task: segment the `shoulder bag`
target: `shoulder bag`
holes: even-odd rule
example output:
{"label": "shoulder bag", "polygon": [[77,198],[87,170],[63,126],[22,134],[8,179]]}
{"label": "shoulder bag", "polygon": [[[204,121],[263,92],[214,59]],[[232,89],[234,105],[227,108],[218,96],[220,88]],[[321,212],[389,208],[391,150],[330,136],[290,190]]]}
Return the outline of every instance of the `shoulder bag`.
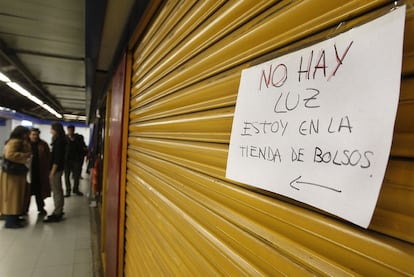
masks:
{"label": "shoulder bag", "polygon": [[2,167],[2,171],[8,174],[15,175],[25,175],[28,171],[28,169],[24,164],[16,163],[7,159],[3,159]]}

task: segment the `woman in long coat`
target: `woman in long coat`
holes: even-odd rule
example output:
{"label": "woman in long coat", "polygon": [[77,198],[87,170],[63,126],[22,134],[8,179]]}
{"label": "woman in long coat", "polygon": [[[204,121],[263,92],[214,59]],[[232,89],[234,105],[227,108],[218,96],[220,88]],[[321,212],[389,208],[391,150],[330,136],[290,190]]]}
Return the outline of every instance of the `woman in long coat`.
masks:
{"label": "woman in long coat", "polygon": [[[26,176],[27,174],[16,175],[4,172],[1,169],[0,176],[0,213],[5,216],[5,228],[19,228],[25,226],[19,220],[19,215],[23,214],[25,209],[26,199],[28,193],[29,187],[27,183]],[[4,154],[3,158],[19,164],[27,164],[31,156],[31,148],[28,139],[29,130],[25,127],[21,126],[17,126],[12,132],[4,147]]]}

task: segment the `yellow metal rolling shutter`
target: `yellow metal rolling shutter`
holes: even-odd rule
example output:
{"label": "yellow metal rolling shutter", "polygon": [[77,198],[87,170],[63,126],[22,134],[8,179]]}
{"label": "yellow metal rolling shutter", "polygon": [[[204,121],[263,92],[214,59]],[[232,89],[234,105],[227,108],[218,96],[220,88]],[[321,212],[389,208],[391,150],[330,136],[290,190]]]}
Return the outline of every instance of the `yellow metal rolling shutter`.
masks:
{"label": "yellow metal rolling shutter", "polygon": [[[365,230],[317,211],[310,207],[271,193],[229,181],[224,178],[230,133],[241,70],[330,35],[340,22],[346,21],[345,29],[378,15],[389,1],[326,1],[322,0],[294,1],[242,1],[165,1],[134,51],[131,92],[126,191],[124,276],[207,276],[218,275],[235,276],[286,275],[293,276],[316,275],[374,275],[378,276],[413,275],[414,209],[414,170],[413,79],[414,36],[406,35],[404,58],[404,75],[400,102],[391,159],[372,224]],[[407,30],[413,30],[413,8],[408,8]]]}

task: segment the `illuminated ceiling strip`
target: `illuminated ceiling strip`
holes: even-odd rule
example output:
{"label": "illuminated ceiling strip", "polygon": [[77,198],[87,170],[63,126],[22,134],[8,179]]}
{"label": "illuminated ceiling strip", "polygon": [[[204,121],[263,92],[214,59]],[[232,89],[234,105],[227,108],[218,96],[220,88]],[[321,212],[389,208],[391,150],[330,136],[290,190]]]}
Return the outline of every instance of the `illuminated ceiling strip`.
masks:
{"label": "illuminated ceiling strip", "polygon": [[77,115],[69,114],[64,114],[63,117],[67,119],[77,120],[81,120],[86,121],[86,116]]}
{"label": "illuminated ceiling strip", "polygon": [[4,82],[10,87],[21,94],[22,95],[26,97],[30,100],[43,108],[58,118],[62,118],[62,115],[58,113],[52,108],[41,100],[22,87],[17,83],[16,82],[12,82],[7,76],[0,72],[0,81]]}
{"label": "illuminated ceiling strip", "polygon": [[29,97],[31,95],[30,92],[29,92],[18,84],[19,83],[12,82],[8,82],[7,85],[12,88],[16,91],[20,93],[22,95],[26,97]]}
{"label": "illuminated ceiling strip", "polygon": [[7,76],[0,72],[0,81],[7,83],[12,81],[7,77]]}

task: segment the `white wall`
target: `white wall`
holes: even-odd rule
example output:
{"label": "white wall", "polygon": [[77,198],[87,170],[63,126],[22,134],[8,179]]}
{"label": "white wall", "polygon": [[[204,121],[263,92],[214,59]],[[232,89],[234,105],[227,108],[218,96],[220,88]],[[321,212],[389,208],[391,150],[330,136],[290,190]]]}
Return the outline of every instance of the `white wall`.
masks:
{"label": "white wall", "polygon": [[[41,131],[40,138],[47,142],[49,145],[51,142],[50,125],[38,124],[34,124],[33,127],[37,128]],[[75,126],[75,133],[79,133],[79,134],[83,135],[86,145],[88,145],[89,141],[90,133],[89,128],[83,127],[79,127]],[[67,130],[66,126],[65,125],[64,128],[66,134]]]}
{"label": "white wall", "polygon": [[[5,142],[9,137],[11,132],[16,126],[21,125],[22,125],[22,121],[13,119],[14,120],[7,120],[6,126],[0,126],[0,147],[1,153],[0,155],[2,155],[2,150]],[[35,123],[31,126],[25,123],[25,126],[29,128],[33,127],[38,128],[41,132],[40,137],[49,144],[51,143],[50,125],[48,124],[41,124]],[[90,131],[89,127],[81,127],[75,126],[75,133],[78,133],[84,136],[84,139],[87,146],[89,142],[90,132]],[[64,125],[65,133],[67,130],[66,125],[65,127]]]}
{"label": "white wall", "polygon": [[12,130],[11,125],[12,124],[11,120],[7,119],[6,122],[6,126],[0,126],[0,156],[4,155],[3,154],[3,147],[5,143],[5,141],[9,138],[11,130]]}

